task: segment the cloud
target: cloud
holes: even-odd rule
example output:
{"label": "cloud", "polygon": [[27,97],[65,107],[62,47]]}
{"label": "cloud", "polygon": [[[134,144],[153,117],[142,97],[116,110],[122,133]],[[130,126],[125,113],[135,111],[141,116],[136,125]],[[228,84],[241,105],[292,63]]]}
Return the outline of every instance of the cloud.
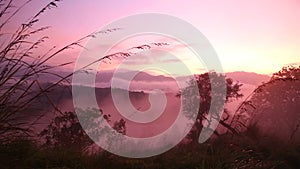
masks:
{"label": "cloud", "polygon": [[[114,78],[114,84],[117,84],[117,86],[113,86],[111,87],[126,89],[126,84],[130,83],[130,90],[139,90],[150,91],[156,89],[158,89],[169,92],[178,92],[179,88],[178,85],[181,86],[185,86],[187,81],[191,78],[190,77],[178,76],[180,77],[175,77],[175,79],[171,77],[162,75],[152,75],[146,72],[142,72],[125,70],[120,70],[120,73],[114,75],[114,71],[112,70],[110,71],[105,71],[101,73],[101,71],[98,75],[98,78],[96,78],[96,86],[101,87],[110,87],[112,78]],[[136,74],[136,75],[131,81],[129,78],[131,74]]]}
{"label": "cloud", "polygon": [[150,82],[142,81],[130,81],[130,82],[124,79],[116,78],[114,81],[116,85],[115,86],[111,86],[110,83],[105,83],[101,82],[96,84],[96,86],[101,87],[110,87],[114,88],[127,89],[127,87],[126,87],[129,82],[130,85],[129,90],[132,91],[141,91],[141,90],[145,91],[149,91],[149,92],[154,90],[157,89],[167,92],[178,92],[179,90],[179,88],[176,82],[177,81],[154,81]]}
{"label": "cloud", "polygon": [[99,82],[110,82],[112,78],[112,77],[121,79],[126,80],[127,80],[132,76],[130,75],[135,74],[134,80],[133,78],[132,81],[140,81],[151,82],[156,81],[160,82],[165,81],[170,81],[175,80],[171,77],[162,75],[152,75],[146,72],[140,71],[134,71],[125,69],[122,69],[118,70],[118,74],[117,72],[116,74],[114,70],[102,71],[100,71],[97,75],[96,81]]}
{"label": "cloud", "polygon": [[300,64],[300,62],[294,62],[290,63],[284,65],[286,66],[299,66]]}

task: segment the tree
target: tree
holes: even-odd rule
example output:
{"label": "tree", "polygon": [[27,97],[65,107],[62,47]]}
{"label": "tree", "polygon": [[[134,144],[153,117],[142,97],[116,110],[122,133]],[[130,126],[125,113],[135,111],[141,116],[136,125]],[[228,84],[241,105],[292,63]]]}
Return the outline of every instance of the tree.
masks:
{"label": "tree", "polygon": [[233,126],[242,132],[248,131],[252,128],[256,128],[257,130],[255,134],[259,136],[263,135],[266,136],[270,136],[281,140],[285,142],[288,141],[299,141],[300,136],[299,129],[300,124],[299,117],[300,87],[300,67],[291,66],[287,66],[282,68],[281,70],[273,74],[272,78],[268,82],[261,85],[256,88],[240,106],[235,113],[235,117],[233,121]]}
{"label": "tree", "polygon": [[74,112],[66,112],[56,117],[55,118],[39,135],[40,137],[45,139],[45,146],[64,147],[72,148],[77,150],[80,151],[86,146],[87,146],[93,143],[86,134],[82,128]]}
{"label": "tree", "polygon": [[[90,139],[86,132],[83,129],[75,113],[76,112],[65,112],[55,117],[53,121],[43,130],[39,133],[40,138],[45,140],[44,146],[49,147],[64,148],[68,148],[80,152],[92,145],[94,141]],[[88,117],[90,131],[97,133],[101,132],[100,124],[97,121],[97,117],[100,117],[96,114],[97,110],[89,109],[84,111],[86,117]],[[113,128],[116,132],[126,135],[126,122],[123,118],[118,121],[114,121]],[[111,122],[111,114],[104,114],[100,108],[100,114],[107,122]]]}
{"label": "tree", "polygon": [[299,80],[300,78],[300,65],[299,67],[291,66],[286,66],[281,69],[283,70],[281,70],[276,73],[274,73],[271,79],[271,80],[280,79],[284,79]]}
{"label": "tree", "polygon": [[[212,109],[213,117],[220,121],[219,122],[220,124],[232,132],[236,134],[238,133],[226,122],[229,118],[228,110],[223,108],[222,99],[225,103],[230,101],[233,99],[237,99],[243,96],[240,92],[240,88],[243,84],[235,83],[234,84],[233,80],[215,72],[210,72],[195,76],[196,81],[192,80],[188,83],[188,87],[184,88],[180,93],[183,99],[187,100],[189,106],[195,106],[196,104],[200,105],[196,120],[189,134],[188,133],[188,138],[192,140],[192,142],[197,143],[200,133],[203,128],[203,124],[205,121],[209,123],[210,120],[207,117],[208,114],[211,108]],[[226,79],[226,96],[224,97],[216,92],[214,97],[218,97],[217,102],[222,101],[219,103],[215,103],[216,107],[211,107],[212,100],[211,83],[212,82],[217,86],[221,85],[220,80]],[[199,92],[200,98],[192,99],[191,98],[195,97],[195,92]],[[219,111],[223,111],[225,117],[218,117]],[[199,91],[193,91],[195,85],[197,86]],[[217,131],[214,131],[215,135],[219,135]],[[186,114],[187,118],[191,114]],[[188,109],[188,106],[182,109]]]}

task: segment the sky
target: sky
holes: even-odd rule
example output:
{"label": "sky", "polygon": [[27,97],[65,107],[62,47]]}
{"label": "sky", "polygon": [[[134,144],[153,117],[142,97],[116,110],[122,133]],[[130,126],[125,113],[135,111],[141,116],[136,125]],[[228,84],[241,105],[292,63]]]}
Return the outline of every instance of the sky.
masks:
{"label": "sky", "polygon": [[[219,1],[215,0],[207,1],[191,1],[167,0],[163,1],[155,0],[144,0],[122,1],[112,0],[108,1],[96,0],[65,0],[58,3],[58,7],[43,14],[40,18],[39,25],[48,25],[52,28],[45,32],[52,38],[47,43],[46,48],[53,45],[62,46],[80,38],[90,33],[100,29],[104,26],[116,20],[130,15],[151,12],[167,14],[180,18],[190,23],[203,33],[210,42],[218,55],[225,72],[240,71],[256,72],[262,74],[270,74],[279,70],[286,65],[300,62],[300,1],[296,0],[263,0],[243,1],[237,0]],[[34,0],[13,19],[16,23],[26,19],[34,14],[49,1]],[[62,59],[57,59],[51,62],[58,63],[67,60],[76,60],[82,49],[76,49],[67,52]],[[25,1],[20,0],[15,3],[20,4]],[[191,68],[199,65],[191,64]],[[181,57],[190,57],[188,55]]]}

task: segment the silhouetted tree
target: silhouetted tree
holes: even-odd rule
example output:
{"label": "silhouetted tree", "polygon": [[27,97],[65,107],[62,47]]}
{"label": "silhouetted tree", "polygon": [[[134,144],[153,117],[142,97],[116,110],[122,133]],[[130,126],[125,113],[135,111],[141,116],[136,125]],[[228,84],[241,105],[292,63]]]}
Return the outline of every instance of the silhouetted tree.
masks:
{"label": "silhouetted tree", "polygon": [[[54,118],[54,120],[38,135],[45,140],[45,146],[56,147],[69,148],[73,150],[79,151],[83,150],[94,143],[94,141],[90,139],[86,132],[83,129],[75,113],[73,112],[65,112],[59,115]],[[91,128],[92,132],[97,132],[101,131],[99,123],[95,122],[98,116],[95,113],[99,111],[89,110],[84,111],[89,117],[89,128]],[[113,128],[119,133],[126,135],[126,122],[123,118],[118,121],[114,122]],[[103,114],[103,112],[100,108],[100,113],[107,122],[111,122],[111,118],[110,114]]]}
{"label": "silhouetted tree", "polygon": [[281,70],[276,73],[274,73],[271,79],[271,80],[280,79],[286,79],[299,80],[300,78],[300,65],[299,67],[291,66],[286,66],[281,69],[283,70]]}
{"label": "silhouetted tree", "polygon": [[[188,137],[193,142],[197,143],[199,138],[200,133],[203,128],[204,121],[209,121],[207,116],[211,108],[214,118],[218,119],[220,124],[232,132],[237,134],[234,128],[233,128],[226,122],[229,118],[228,109],[223,109],[224,103],[229,102],[233,99],[237,99],[243,96],[240,92],[240,88],[243,84],[235,83],[234,84],[233,80],[215,72],[210,72],[199,75],[195,76],[196,81],[191,80],[188,87],[184,88],[180,93],[181,97],[183,97],[187,99],[189,105],[193,107],[197,104],[200,105],[196,120],[189,134],[188,133]],[[226,81],[226,96],[219,95],[221,93],[214,93],[215,95],[213,97],[217,97],[216,102],[214,105],[216,107],[211,107],[212,98],[211,82],[213,82],[216,87],[217,88],[222,85],[220,80]],[[196,89],[192,85],[197,85],[200,98],[196,98],[197,102],[196,100],[191,98],[196,96],[196,91],[191,91]],[[223,117],[218,117],[219,112],[223,110]],[[213,132],[218,135],[216,131]],[[188,116],[191,114],[185,114]],[[183,109],[188,109],[187,107]]]}
{"label": "silhouetted tree", "polygon": [[281,68],[283,69],[273,74],[272,78],[267,82],[257,87],[240,106],[237,110],[233,123],[234,127],[241,131],[249,131],[253,126],[258,128],[258,134],[261,134],[279,138],[280,139],[286,141],[298,141],[300,137],[299,131],[298,129],[300,125],[299,117],[300,87],[300,67],[290,66]]}
{"label": "silhouetted tree", "polygon": [[113,128],[114,129],[118,132],[124,135],[126,134],[126,121],[124,119],[120,119],[120,120],[115,122]]}
{"label": "silhouetted tree", "polygon": [[58,116],[48,125],[46,129],[45,129],[39,134],[41,138],[44,138],[46,142],[45,143],[46,146],[62,147],[67,148],[72,148],[80,151],[83,148],[93,143],[93,141],[89,139],[89,138],[82,128],[79,121],[76,116],[74,112],[66,112]]}

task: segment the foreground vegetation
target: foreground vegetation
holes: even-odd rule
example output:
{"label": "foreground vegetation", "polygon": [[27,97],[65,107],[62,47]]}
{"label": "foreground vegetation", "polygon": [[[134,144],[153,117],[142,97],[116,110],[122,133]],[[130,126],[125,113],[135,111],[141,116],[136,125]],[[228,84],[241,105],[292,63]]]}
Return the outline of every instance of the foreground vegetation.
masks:
{"label": "foreground vegetation", "polygon": [[155,168],[160,169],[166,168],[171,169],[189,168],[192,169],[239,169],[243,168],[248,169],[295,169],[300,167],[300,147],[296,145],[283,144],[273,139],[260,139],[256,129],[253,127],[246,132],[239,136],[234,136],[230,134],[226,134],[202,144],[181,144],[169,151],[158,156],[142,159],[132,159],[116,156],[107,152],[99,152],[91,155],[83,154],[76,149],[65,147],[41,147],[32,141],[25,139],[14,140],[8,144],[0,146],[0,162],[1,168],[14,169],[36,168],[67,169],[108,169],[113,168],[144,169],[151,169]]}

